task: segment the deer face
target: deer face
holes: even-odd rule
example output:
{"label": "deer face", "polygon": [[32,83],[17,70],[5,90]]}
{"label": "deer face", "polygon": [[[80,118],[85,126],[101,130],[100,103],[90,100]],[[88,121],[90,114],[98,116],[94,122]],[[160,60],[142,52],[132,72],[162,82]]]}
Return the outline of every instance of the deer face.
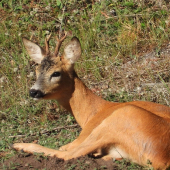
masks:
{"label": "deer face", "polygon": [[45,52],[41,47],[25,38],[23,38],[23,41],[26,48],[30,56],[38,65],[36,71],[36,75],[37,79],[34,85],[31,87],[30,92],[30,96],[37,100],[38,99],[59,99],[63,97],[69,93],[74,89],[74,80],[73,80],[75,75],[74,68],[74,64],[78,59],[81,55],[81,49],[79,41],[75,36],[66,46],[64,49],[64,53],[62,57],[56,56],[56,49],[54,54],[50,54],[49,51]]}

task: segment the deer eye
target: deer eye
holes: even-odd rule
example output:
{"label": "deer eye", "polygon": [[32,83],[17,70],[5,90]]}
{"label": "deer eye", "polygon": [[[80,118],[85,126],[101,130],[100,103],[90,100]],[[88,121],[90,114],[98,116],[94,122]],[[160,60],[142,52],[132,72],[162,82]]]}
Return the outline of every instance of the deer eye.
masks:
{"label": "deer eye", "polygon": [[55,72],[50,76],[53,77],[58,77],[62,74],[59,72]]}

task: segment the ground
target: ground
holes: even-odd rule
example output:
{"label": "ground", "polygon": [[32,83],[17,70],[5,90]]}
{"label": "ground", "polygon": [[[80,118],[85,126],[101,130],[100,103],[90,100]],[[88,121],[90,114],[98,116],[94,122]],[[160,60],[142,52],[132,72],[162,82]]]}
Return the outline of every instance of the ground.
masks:
{"label": "ground", "polygon": [[44,157],[41,155],[33,155],[26,153],[19,153],[14,156],[5,161],[4,161],[3,165],[1,164],[0,163],[0,167],[3,167],[3,169],[10,170],[10,169],[17,170],[27,170],[31,169],[46,170],[78,170],[82,169],[87,170],[101,170],[106,169],[110,170],[125,169],[142,169],[142,167],[136,165],[132,165],[130,162],[120,161],[118,165],[117,163],[111,160],[109,161],[105,161],[101,159],[95,159],[88,156],[81,157],[76,159],[72,159],[67,161],[53,157]]}
{"label": "ground", "polygon": [[116,166],[114,168],[112,161],[106,162],[100,159],[94,159],[87,156],[78,158],[79,159],[74,159],[67,161],[65,161],[61,159],[48,157],[44,158],[43,156],[34,155],[26,154],[19,154],[5,161],[4,166],[9,168],[6,169],[24,170],[31,169],[43,169],[58,170],[56,169],[64,170],[69,169],[67,170],[76,169],[94,169],[117,169]]}

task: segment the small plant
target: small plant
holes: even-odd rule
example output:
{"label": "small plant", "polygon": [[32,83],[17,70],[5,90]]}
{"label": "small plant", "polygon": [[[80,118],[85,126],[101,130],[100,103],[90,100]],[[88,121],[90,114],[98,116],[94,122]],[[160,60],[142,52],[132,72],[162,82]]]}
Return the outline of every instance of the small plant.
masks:
{"label": "small plant", "polygon": [[70,165],[70,167],[66,170],[74,170],[76,166],[77,165],[72,164],[74,165]]}

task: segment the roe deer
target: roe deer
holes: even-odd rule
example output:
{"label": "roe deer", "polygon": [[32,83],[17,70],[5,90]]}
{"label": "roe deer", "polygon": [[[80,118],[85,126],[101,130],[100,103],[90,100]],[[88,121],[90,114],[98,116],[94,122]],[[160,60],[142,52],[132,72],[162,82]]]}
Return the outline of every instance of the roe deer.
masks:
{"label": "roe deer", "polygon": [[148,159],[151,163],[151,166],[157,169],[166,169],[170,164],[170,107],[150,102],[142,101],[135,101],[124,103],[117,103],[106,101],[96,95],[89,89],[85,85],[78,77],[74,69],[74,63],[81,57],[81,46],[78,38],[74,37],[71,40],[65,47],[62,57],[58,56],[58,53],[60,46],[66,35],[61,39],[59,39],[53,55],[49,52],[49,39],[45,40],[46,47],[46,51],[39,46],[26,38],[23,38],[23,42],[26,49],[32,60],[39,64],[36,73],[37,79],[30,91],[30,96],[37,100],[40,99],[55,99],[66,109],[73,114],[76,120],[81,127],[82,131],[77,139],[57,150],[47,148],[34,143],[14,143],[13,148],[17,150],[22,150],[31,153],[44,153],[44,155],[54,156],[66,160],[78,157],[83,155],[90,154],[96,157],[100,157],[106,160],[126,158],[141,165],[147,165]]}

